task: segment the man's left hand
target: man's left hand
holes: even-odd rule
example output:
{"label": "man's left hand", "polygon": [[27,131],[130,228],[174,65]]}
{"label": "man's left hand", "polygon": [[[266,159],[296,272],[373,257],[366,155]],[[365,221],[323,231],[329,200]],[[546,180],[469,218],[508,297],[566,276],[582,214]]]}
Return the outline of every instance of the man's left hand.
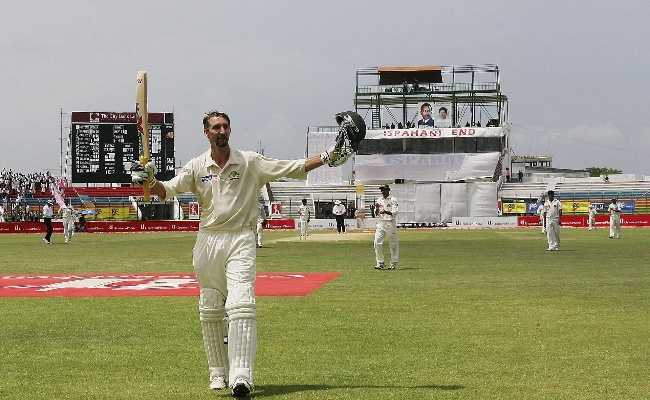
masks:
{"label": "man's left hand", "polygon": [[337,167],[342,165],[346,163],[347,161],[354,153],[351,148],[347,147],[343,147],[332,146],[328,150],[320,154],[321,161],[331,167]]}

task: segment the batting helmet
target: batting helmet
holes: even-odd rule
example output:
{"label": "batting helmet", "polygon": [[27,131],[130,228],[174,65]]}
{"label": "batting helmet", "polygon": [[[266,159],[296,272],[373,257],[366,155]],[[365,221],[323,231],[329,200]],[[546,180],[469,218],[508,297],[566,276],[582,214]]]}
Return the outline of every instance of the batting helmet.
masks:
{"label": "batting helmet", "polygon": [[346,130],[347,142],[349,142],[349,146],[356,152],[358,149],[359,143],[365,138],[366,132],[366,126],[365,122],[361,116],[355,112],[351,111],[344,111],[336,114],[335,117],[337,123],[340,127],[341,131]]}

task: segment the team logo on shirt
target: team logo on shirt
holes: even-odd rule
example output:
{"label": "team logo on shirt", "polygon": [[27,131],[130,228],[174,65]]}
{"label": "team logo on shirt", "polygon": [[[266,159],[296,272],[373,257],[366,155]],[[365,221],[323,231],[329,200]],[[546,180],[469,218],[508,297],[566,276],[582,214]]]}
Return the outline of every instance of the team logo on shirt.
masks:
{"label": "team logo on shirt", "polygon": [[212,180],[216,180],[219,178],[218,174],[209,174],[202,177],[201,178],[201,182],[207,182]]}
{"label": "team logo on shirt", "polygon": [[240,176],[238,172],[236,171],[232,171],[228,176],[228,180],[239,180],[240,178]]}

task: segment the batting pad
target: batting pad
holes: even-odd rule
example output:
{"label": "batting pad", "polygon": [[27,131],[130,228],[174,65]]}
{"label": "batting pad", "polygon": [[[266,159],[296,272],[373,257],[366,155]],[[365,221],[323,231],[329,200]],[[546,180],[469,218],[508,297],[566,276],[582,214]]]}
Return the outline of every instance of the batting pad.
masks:
{"label": "batting pad", "polygon": [[230,356],[230,382],[234,382],[239,377],[246,379],[253,386],[253,370],[257,344],[257,330],[256,311],[254,303],[240,304],[228,309],[229,321],[229,332],[228,349]]}
{"label": "batting pad", "polygon": [[228,351],[227,346],[224,342],[228,334],[228,325],[226,319],[226,313],[224,305],[226,299],[218,290],[205,288],[200,290],[199,309],[199,313],[205,350],[206,352],[211,380],[217,376],[222,376],[226,377],[226,371],[228,364]]}

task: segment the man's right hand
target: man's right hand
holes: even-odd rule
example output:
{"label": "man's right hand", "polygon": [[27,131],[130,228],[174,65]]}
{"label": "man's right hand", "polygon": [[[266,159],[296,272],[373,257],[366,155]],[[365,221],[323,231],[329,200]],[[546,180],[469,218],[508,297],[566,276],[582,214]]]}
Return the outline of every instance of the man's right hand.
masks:
{"label": "man's right hand", "polygon": [[143,166],[140,161],[134,161],[131,166],[131,170],[132,182],[137,185],[143,185],[146,183],[151,187],[153,187],[157,181],[155,177],[157,170],[154,163],[150,161]]}

